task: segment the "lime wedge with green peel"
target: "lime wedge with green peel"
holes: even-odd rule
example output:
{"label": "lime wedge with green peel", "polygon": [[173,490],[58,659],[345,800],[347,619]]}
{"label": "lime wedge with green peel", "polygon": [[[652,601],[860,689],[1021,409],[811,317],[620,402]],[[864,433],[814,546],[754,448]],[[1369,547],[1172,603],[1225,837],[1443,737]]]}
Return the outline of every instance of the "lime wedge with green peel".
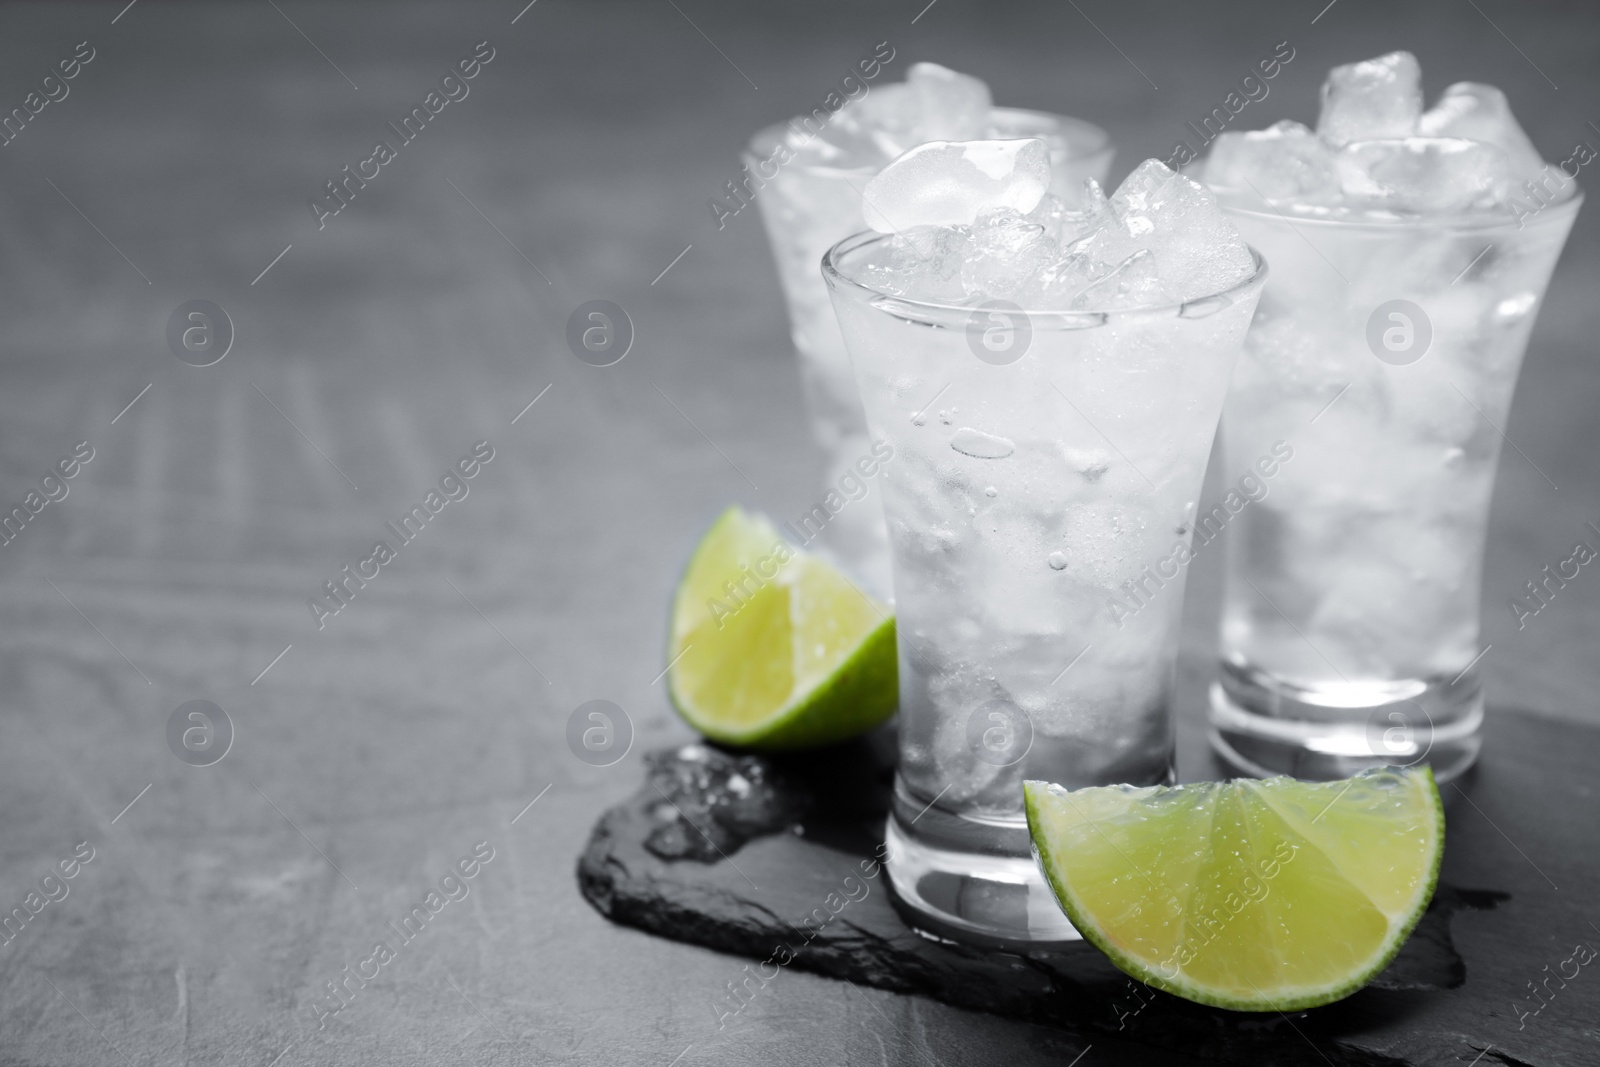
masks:
{"label": "lime wedge with green peel", "polygon": [[678,586],[671,620],[669,686],[672,702],[687,722],[710,739],[735,746],[768,751],[822,746],[863,733],[892,716],[898,702],[895,625],[888,608],[868,597],[825,561],[789,546],[768,520],[735,507],[724,512],[702,538]]}
{"label": "lime wedge with green peel", "polygon": [[1292,1011],[1337,1001],[1362,987],[1390,963],[1433,896],[1443,850],[1444,810],[1430,769],[1377,768],[1340,781],[1312,783],[1285,777],[1165,787],[1102,786],[1072,791],[1036,780],[1024,783],[1027,820],[1040,865],[1071,922],[1120,969],[1150,986],[1199,1003],[1243,1011]]}

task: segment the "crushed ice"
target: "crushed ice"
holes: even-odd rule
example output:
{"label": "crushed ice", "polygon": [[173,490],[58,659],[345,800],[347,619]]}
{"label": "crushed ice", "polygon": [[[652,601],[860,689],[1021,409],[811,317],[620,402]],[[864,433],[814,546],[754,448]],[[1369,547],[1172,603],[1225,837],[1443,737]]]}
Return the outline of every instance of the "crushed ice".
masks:
{"label": "crushed ice", "polygon": [[896,235],[862,272],[861,281],[890,293],[932,302],[964,305],[999,298],[1023,307],[1068,311],[1094,311],[1166,306],[1223,292],[1250,276],[1255,266],[1253,257],[1209,189],[1153,160],[1144,161],[1108,199],[1095,181],[1087,182],[1079,210],[1044,192],[1050,180],[1049,158],[1041,141],[940,142],[910,150],[865,186],[864,211],[874,228]]}
{"label": "crushed ice", "polygon": [[1433,108],[1424,111],[1420,65],[1410,52],[1398,52],[1333,68],[1322,88],[1320,113],[1315,130],[1287,120],[1261,131],[1226,131],[1217,137],[1204,167],[1205,182],[1217,188],[1249,194],[1312,215],[1375,213],[1402,216],[1480,211],[1509,211],[1522,183],[1537,178],[1546,165],[1512,113],[1504,93],[1492,86],[1462,81],[1447,88]]}

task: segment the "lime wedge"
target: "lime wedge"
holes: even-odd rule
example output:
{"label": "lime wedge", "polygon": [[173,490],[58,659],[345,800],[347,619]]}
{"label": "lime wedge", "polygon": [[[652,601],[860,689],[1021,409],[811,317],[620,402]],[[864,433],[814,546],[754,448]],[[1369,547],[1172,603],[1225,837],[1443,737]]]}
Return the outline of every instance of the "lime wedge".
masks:
{"label": "lime wedge", "polygon": [[1365,985],[1389,963],[1410,933],[1433,895],[1443,850],[1444,810],[1430,769],[1377,768],[1340,781],[1311,783],[1284,777],[1165,787],[1097,787],[1072,791],[1036,780],[1024,783],[1028,824],[1041,868],[1073,925],[1121,970],[1151,986],[1200,1003],[1241,1011],[1298,1010],[1339,1000]]}
{"label": "lime wedge", "polygon": [[898,699],[895,628],[889,609],[861,592],[828,563],[788,545],[768,520],[735,507],[724,512],[702,538],[677,588],[671,620],[669,690],[674,706],[689,724],[711,739],[735,746],[768,751],[820,746],[861,734],[893,715]]}

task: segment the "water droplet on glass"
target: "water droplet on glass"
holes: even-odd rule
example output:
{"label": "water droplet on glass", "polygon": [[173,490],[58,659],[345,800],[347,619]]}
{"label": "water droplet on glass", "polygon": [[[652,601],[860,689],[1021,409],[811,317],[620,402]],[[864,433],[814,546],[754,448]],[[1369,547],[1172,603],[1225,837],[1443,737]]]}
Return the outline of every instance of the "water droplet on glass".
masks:
{"label": "water droplet on glass", "polygon": [[1066,569],[1068,565],[1068,560],[1065,554],[1059,550],[1051,553],[1047,558],[1047,562],[1051,568],[1058,571]]}
{"label": "water droplet on glass", "polygon": [[964,426],[954,432],[950,441],[951,446],[954,450],[975,458],[990,459],[1005,458],[1015,451],[1015,444],[1008,439]]}
{"label": "water droplet on glass", "polygon": [[994,498],[998,496],[998,491],[996,487],[992,486],[987,486],[984,491],[985,495],[990,498]]}
{"label": "water droplet on glass", "polygon": [[1496,323],[1506,323],[1520,320],[1531,312],[1537,302],[1537,295],[1531,292],[1522,292],[1502,300],[1495,306],[1493,314]]}
{"label": "water droplet on glass", "polygon": [[1064,454],[1067,461],[1076,472],[1090,484],[1098,483],[1110,468],[1110,454],[1100,449],[1087,449],[1065,448]]}

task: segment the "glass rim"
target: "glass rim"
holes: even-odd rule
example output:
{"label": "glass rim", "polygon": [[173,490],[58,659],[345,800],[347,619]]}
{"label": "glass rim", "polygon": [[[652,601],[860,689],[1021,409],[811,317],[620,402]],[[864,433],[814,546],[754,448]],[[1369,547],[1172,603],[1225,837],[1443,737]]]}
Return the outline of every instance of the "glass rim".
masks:
{"label": "glass rim", "polygon": [[902,296],[876,289],[846,274],[839,264],[842,259],[869,246],[896,236],[866,229],[835,243],[822,258],[821,270],[830,287],[863,294],[881,309],[926,326],[945,326],[950,319],[966,325],[976,311],[1000,309],[1025,316],[1033,329],[1079,330],[1098,327],[1113,319],[1157,318],[1172,317],[1197,319],[1208,317],[1236,303],[1250,290],[1262,287],[1269,272],[1268,262],[1256,247],[1247,244],[1255,269],[1246,277],[1217,292],[1183,301],[1110,309],[1022,308],[1009,301],[992,299],[978,304],[950,304]]}
{"label": "glass rim", "polygon": [[[1076,139],[1067,139],[1068,152],[1060,161],[1064,163],[1078,163],[1114,149],[1109,131],[1095,123],[1073,116],[1037,109],[991,106],[990,115],[1020,119],[1043,120],[1062,128],[1074,128],[1087,135],[1082,148]],[[806,116],[798,116],[765,125],[751,135],[742,152],[752,156],[759,155],[761,148],[777,145],[791,124]],[[859,175],[870,176],[881,170],[886,163],[842,167],[813,162],[784,164],[785,169],[793,168],[808,173],[855,176]]]}
{"label": "glass rim", "polygon": [[1321,228],[1364,229],[1379,231],[1479,231],[1506,228],[1522,229],[1547,218],[1556,218],[1577,212],[1586,195],[1574,178],[1569,183],[1571,190],[1563,198],[1543,205],[1521,219],[1506,211],[1483,209],[1445,214],[1396,216],[1389,218],[1366,215],[1324,217],[1290,214],[1262,197],[1233,187],[1203,183],[1216,194],[1219,205],[1226,212],[1260,220]]}

